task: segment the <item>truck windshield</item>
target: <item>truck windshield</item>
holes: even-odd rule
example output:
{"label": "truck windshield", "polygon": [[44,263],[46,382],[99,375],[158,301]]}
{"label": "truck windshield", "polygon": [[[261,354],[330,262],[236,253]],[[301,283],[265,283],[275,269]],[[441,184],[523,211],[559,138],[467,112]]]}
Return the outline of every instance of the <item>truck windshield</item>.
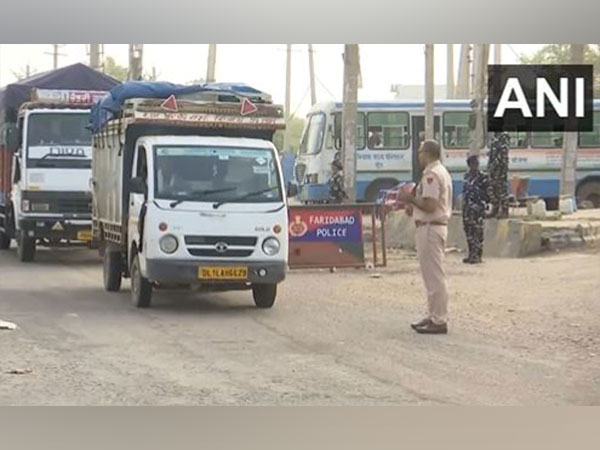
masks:
{"label": "truck windshield", "polygon": [[29,116],[27,122],[27,167],[54,168],[91,168],[91,132],[87,128],[89,121],[89,113],[83,112],[81,113],[34,113]]}
{"label": "truck windshield", "polygon": [[282,191],[273,152],[267,149],[196,146],[154,146],[154,169],[154,195],[156,199],[165,199],[174,200],[173,205],[186,201],[241,203],[282,202]]}

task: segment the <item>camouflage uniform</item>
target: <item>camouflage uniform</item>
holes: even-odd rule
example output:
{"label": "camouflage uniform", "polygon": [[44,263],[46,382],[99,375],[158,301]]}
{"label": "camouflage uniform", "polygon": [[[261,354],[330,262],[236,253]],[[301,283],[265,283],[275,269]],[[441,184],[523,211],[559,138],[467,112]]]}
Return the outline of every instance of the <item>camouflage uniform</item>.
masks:
{"label": "camouflage uniform", "polygon": [[346,194],[344,190],[344,177],[342,172],[338,172],[333,174],[329,181],[329,203],[342,203],[346,197]]}
{"label": "camouflage uniform", "polygon": [[489,186],[489,200],[493,207],[492,213],[493,217],[499,213],[499,217],[508,217],[508,198],[507,183],[509,163],[509,157],[510,137],[508,133],[503,132],[495,134],[491,141],[488,165],[488,171],[490,179]]}
{"label": "camouflage uniform", "polygon": [[487,175],[479,170],[473,172],[469,170],[464,176],[463,187],[463,224],[468,246],[468,257],[465,259],[469,262],[480,261],[482,256],[484,232],[484,221],[486,206],[488,199],[487,193],[489,184]]}

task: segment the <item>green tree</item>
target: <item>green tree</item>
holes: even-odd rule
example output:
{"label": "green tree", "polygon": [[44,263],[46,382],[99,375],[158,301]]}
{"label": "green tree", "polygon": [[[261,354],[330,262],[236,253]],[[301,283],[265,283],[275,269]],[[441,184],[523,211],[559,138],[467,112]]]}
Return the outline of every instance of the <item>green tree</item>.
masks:
{"label": "green tree", "polygon": [[[291,150],[294,154],[298,154],[299,147],[301,138],[305,123],[304,119],[295,117],[293,117],[290,122],[290,146]],[[283,130],[278,130],[274,136],[274,143],[280,153],[284,150],[283,146],[284,142],[284,134],[285,134]]]}
{"label": "green tree", "polygon": [[[520,57],[521,62],[525,64],[566,64],[570,63],[570,44],[548,44],[531,56],[522,55]],[[585,46],[584,55],[584,63],[594,65],[594,91],[595,97],[600,97],[600,45],[596,44],[589,44]]]}
{"label": "green tree", "polygon": [[122,82],[127,80],[128,76],[128,68],[124,66],[117,64],[113,58],[107,55],[104,62],[104,73]]}

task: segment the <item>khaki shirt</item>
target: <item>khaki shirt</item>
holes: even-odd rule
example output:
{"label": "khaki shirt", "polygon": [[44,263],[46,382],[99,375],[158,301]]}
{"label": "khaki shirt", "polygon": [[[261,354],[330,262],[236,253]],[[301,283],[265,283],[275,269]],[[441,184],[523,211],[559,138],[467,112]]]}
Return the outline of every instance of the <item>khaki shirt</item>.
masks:
{"label": "khaki shirt", "polygon": [[438,161],[432,162],[424,169],[421,181],[417,188],[417,197],[426,198],[433,198],[438,200],[438,206],[433,213],[427,213],[414,206],[413,216],[415,220],[426,222],[435,221],[441,221],[446,222],[450,219],[452,212],[452,179],[447,169]]}

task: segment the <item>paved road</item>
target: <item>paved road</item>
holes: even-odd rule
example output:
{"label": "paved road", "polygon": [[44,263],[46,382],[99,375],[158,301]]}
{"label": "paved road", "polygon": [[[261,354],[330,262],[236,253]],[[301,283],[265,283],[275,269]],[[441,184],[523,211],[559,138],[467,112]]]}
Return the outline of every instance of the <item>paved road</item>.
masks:
{"label": "paved road", "polygon": [[[41,251],[35,264],[20,265],[14,251],[0,253],[0,318],[18,323],[17,331],[0,331],[0,405],[164,404],[600,404],[600,346],[599,253],[570,253],[520,260],[491,260],[479,267],[461,265],[459,255],[449,255],[448,271],[451,278],[452,312],[451,333],[447,336],[419,336],[409,330],[407,323],[419,317],[423,301],[414,255],[399,252],[391,256],[391,265],[377,277],[367,271],[317,271],[292,273],[282,286],[276,307],[267,311],[255,309],[248,292],[197,295],[184,292],[162,292],[155,296],[154,308],[139,311],[129,305],[129,283],[116,295],[101,290],[101,268],[96,254],[83,250]],[[17,368],[32,371],[18,376],[6,373]]]}

